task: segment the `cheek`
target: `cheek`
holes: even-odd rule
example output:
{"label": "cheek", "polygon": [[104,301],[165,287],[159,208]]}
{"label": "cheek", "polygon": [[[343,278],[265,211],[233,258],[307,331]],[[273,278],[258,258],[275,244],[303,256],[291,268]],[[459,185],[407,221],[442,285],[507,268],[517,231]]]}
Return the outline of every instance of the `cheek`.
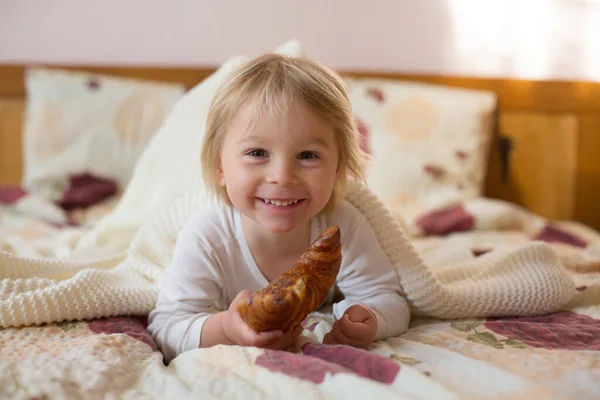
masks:
{"label": "cheek", "polygon": [[312,177],[311,181],[311,185],[314,189],[318,191],[322,191],[326,192],[333,189],[335,183],[339,176],[340,171],[333,165],[326,168],[321,169],[317,174]]}
{"label": "cheek", "polygon": [[227,164],[227,168],[224,168],[219,176],[224,186],[226,182],[230,186],[234,186],[237,188],[241,188],[251,186],[257,179],[257,175],[258,173],[256,169],[237,161],[238,162]]}
{"label": "cheek", "polygon": [[231,185],[239,181],[239,177],[242,173],[243,168],[240,165],[239,161],[230,155],[227,154],[227,152],[223,152],[219,166],[217,174],[217,181],[220,186],[226,186]]}

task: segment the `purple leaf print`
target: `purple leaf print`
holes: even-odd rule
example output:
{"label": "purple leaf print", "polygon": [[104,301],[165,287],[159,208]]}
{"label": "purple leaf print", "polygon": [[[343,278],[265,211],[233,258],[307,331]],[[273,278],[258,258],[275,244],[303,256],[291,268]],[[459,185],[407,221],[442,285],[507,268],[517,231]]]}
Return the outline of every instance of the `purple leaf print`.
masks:
{"label": "purple leaf print", "polygon": [[18,186],[8,185],[0,185],[0,204],[6,204],[10,205],[15,203],[23,197],[29,194],[28,192]]}
{"label": "purple leaf print", "polygon": [[491,319],[484,323],[487,329],[511,339],[515,339],[533,347],[543,348],[549,350],[583,350],[600,351],[600,320],[595,319],[588,316],[571,312],[559,312],[550,315],[535,317],[505,318]]}
{"label": "purple leaf print", "polygon": [[480,249],[474,248],[476,249],[471,249],[472,254],[476,257],[478,257],[487,253],[491,251],[492,250],[488,248],[484,249]]}
{"label": "purple leaf print", "polygon": [[433,178],[438,179],[442,178],[445,175],[446,171],[444,168],[438,165],[430,164],[424,166],[424,171],[428,174],[432,176]]}
{"label": "purple leaf print", "polygon": [[352,371],[336,364],[327,362],[314,357],[307,356],[300,354],[296,354],[284,351],[279,351],[266,349],[263,354],[256,359],[256,364],[265,368],[273,372],[279,372],[303,380],[319,384],[323,382],[327,374],[333,375],[339,373],[352,373]]}
{"label": "purple leaf print", "polygon": [[340,345],[324,345],[312,343],[308,343],[301,348],[303,353],[322,360],[339,365],[352,371],[358,375],[381,383],[390,384],[394,381],[400,369],[400,364],[374,353],[348,346]]}
{"label": "purple leaf print", "polygon": [[334,375],[338,373],[349,373],[390,385],[395,379],[400,370],[399,364],[382,356],[348,346],[336,345],[331,346],[312,343],[308,343],[302,347],[303,354],[295,354],[283,351],[265,350],[263,354],[256,359],[256,364],[275,372],[280,372],[304,380],[319,384],[323,382],[327,374]]}
{"label": "purple leaf print", "polygon": [[379,103],[382,103],[384,100],[384,95],[382,90],[378,88],[371,88],[367,89],[367,95],[372,98]]}
{"label": "purple leaf print", "polygon": [[445,235],[454,232],[460,232],[469,231],[473,229],[475,225],[475,218],[465,210],[463,206],[460,204],[425,214],[416,220],[416,224],[423,230],[426,235]]}
{"label": "purple leaf print", "polygon": [[89,89],[94,91],[99,89],[101,85],[99,79],[95,78],[90,78],[87,83],[87,85]]}
{"label": "purple leaf print", "polygon": [[455,152],[455,156],[460,160],[466,160],[468,157],[468,153],[464,151],[460,150],[458,150]]}
{"label": "purple leaf print", "polygon": [[88,326],[91,331],[97,334],[125,334],[150,346],[153,351],[159,351],[151,336],[146,330],[146,322],[144,319],[119,317],[110,317],[110,318],[94,320],[88,323]]}
{"label": "purple leaf print", "polygon": [[118,184],[113,180],[95,176],[89,173],[76,174],[69,177],[69,186],[62,194],[62,198],[58,201],[58,205],[63,209],[68,211],[77,208],[86,208],[100,202],[117,194],[118,190]]}
{"label": "purple leaf print", "polygon": [[571,233],[561,229],[553,225],[547,224],[532,240],[539,240],[547,242],[554,242],[567,244],[575,247],[586,248],[588,244],[587,242]]}

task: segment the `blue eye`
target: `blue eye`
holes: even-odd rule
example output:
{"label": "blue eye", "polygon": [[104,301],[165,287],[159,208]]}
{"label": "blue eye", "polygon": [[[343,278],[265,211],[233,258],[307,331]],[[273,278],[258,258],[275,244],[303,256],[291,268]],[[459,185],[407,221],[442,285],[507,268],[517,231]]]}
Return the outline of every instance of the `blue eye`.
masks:
{"label": "blue eye", "polygon": [[252,157],[265,157],[267,156],[267,152],[264,150],[260,149],[256,149],[249,152],[247,154]]}
{"label": "blue eye", "polygon": [[303,151],[305,152],[301,152],[298,156],[299,159],[306,160],[311,160],[319,158],[317,154],[313,152],[309,151]]}

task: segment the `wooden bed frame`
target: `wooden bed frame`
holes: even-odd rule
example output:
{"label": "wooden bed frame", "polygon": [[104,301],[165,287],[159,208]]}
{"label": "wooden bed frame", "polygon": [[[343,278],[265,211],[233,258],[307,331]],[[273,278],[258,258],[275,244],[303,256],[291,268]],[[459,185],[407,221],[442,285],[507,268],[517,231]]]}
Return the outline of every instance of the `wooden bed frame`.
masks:
{"label": "wooden bed frame", "polygon": [[[341,71],[349,76],[386,78],[428,82],[458,87],[490,90],[497,93],[499,101],[496,135],[491,149],[485,192],[487,197],[504,199],[521,205],[547,218],[576,220],[600,230],[600,125],[600,83],[584,82],[535,81],[379,73]],[[22,172],[21,130],[24,112],[25,92],[23,82],[25,65],[0,65],[0,184],[19,184]],[[105,74],[182,83],[189,89],[214,72],[214,68],[162,68],[67,66],[59,65],[52,67],[82,70]]]}

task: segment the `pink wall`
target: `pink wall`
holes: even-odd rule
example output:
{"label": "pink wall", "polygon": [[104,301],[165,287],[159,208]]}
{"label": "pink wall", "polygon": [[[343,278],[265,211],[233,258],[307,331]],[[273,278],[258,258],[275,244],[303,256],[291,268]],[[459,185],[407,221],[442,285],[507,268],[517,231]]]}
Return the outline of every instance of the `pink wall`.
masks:
{"label": "pink wall", "polygon": [[0,63],[27,62],[44,63],[196,66],[215,65],[236,54],[254,54],[271,49],[292,37],[299,39],[309,54],[335,67],[368,70],[518,77],[532,79],[600,79],[600,0],[368,0],[256,0],[250,1],[218,0],[114,0],[92,1],[70,0],[0,0]]}

